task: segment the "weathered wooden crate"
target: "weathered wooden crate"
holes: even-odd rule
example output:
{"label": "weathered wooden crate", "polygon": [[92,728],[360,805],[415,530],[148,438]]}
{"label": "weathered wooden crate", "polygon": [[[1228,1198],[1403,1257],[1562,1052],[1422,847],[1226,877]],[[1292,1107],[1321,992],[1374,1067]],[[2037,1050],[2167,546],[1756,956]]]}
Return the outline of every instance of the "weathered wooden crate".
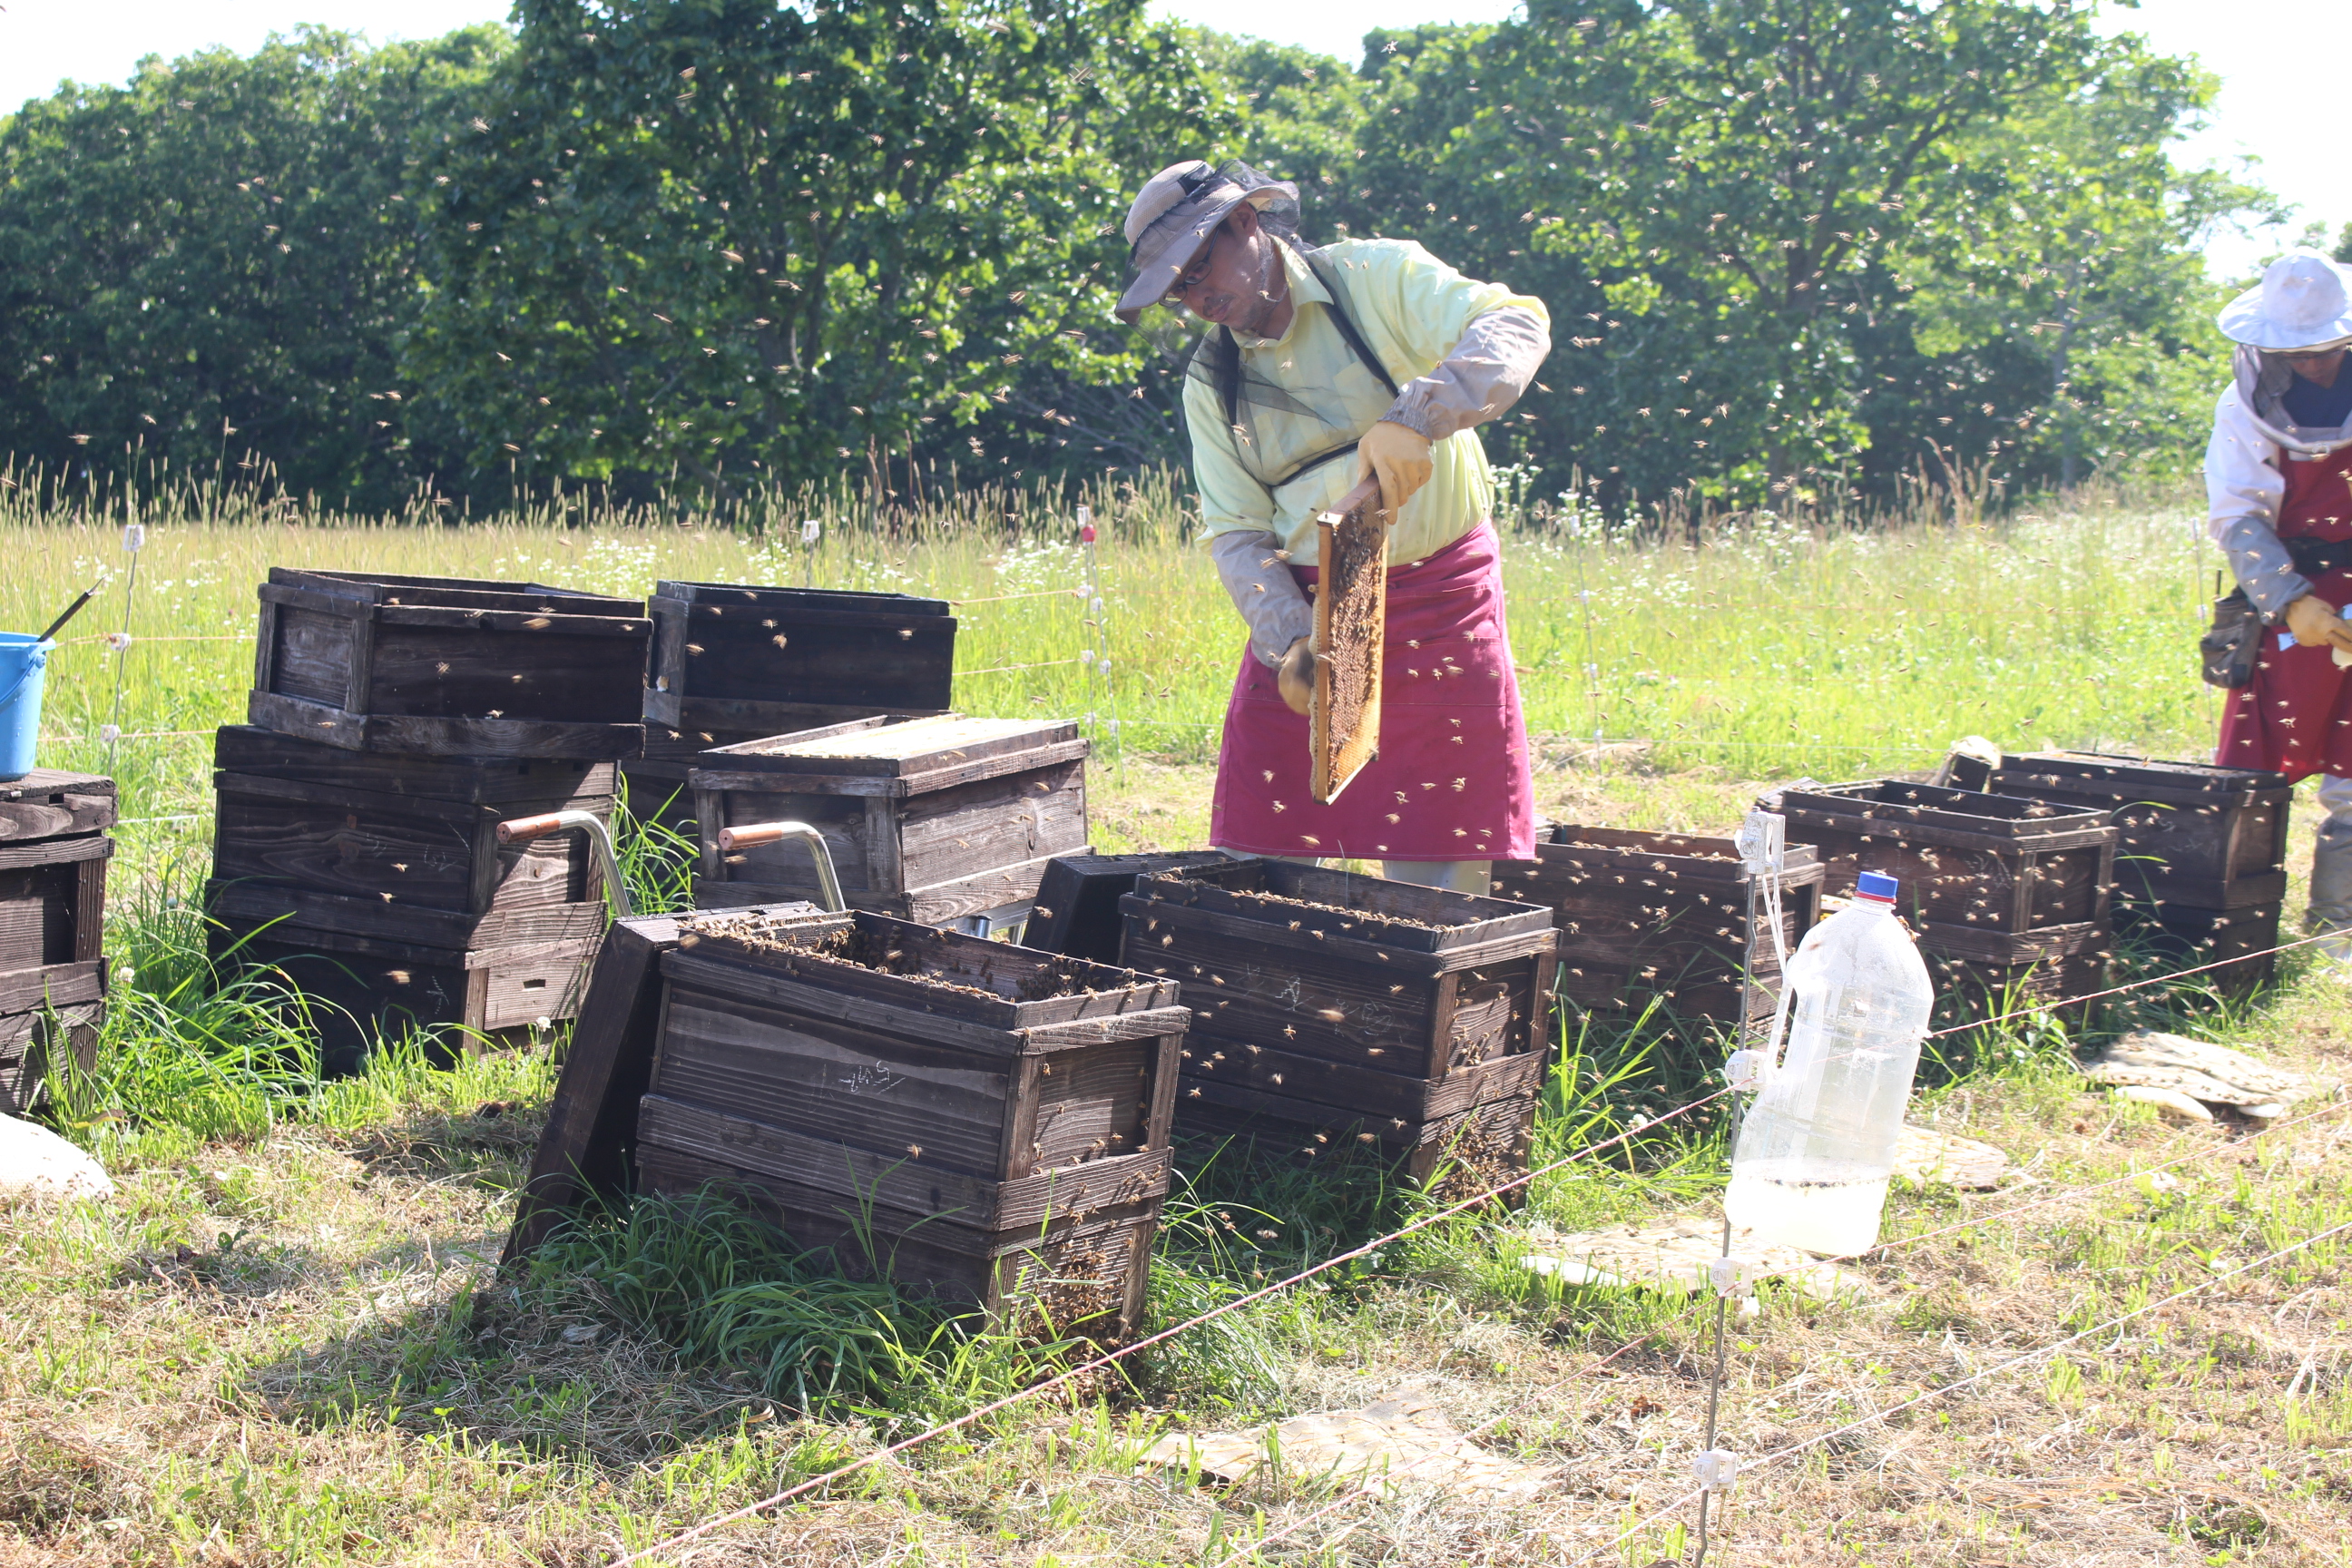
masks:
{"label": "weathered wooden crate", "polygon": [[500,845],[494,830],[500,820],[562,810],[583,810],[610,820],[615,772],[609,762],[387,756],[338,751],[248,727],[226,727],[216,735],[215,871],[207,905],[216,916],[257,923],[281,917],[308,929],[451,949],[502,948],[600,937],[605,892],[595,858],[581,836],[565,834],[516,845]]}
{"label": "weathered wooden crate", "polygon": [[2277,902],[2212,910],[2172,901],[2126,901],[2118,899],[2116,908],[2116,935],[2170,970],[2200,969],[2202,973],[2186,976],[2180,984],[2241,998],[2271,983],[2275,978],[2283,906]]}
{"label": "weathered wooden crate", "polygon": [[2072,929],[2013,938],[2000,943],[2002,957],[1990,958],[1969,952],[1957,952],[1924,935],[1919,943],[1937,996],[1930,1028],[1949,1028],[2058,1003],[2069,1004],[2052,1008],[2055,1016],[2078,1026],[2095,1024],[2112,1005],[2113,998],[2093,996],[2115,984],[2113,937],[2105,928]]}
{"label": "weathered wooden crate", "polygon": [[1231,858],[1217,850],[1119,856],[1071,855],[1055,857],[1045,868],[1022,944],[1039,950],[1109,964],[1118,963],[1125,922],[1118,902],[1144,875],[1222,864]]}
{"label": "weathered wooden crate", "polygon": [[261,587],[256,670],[247,715],[254,725],[345,750],[479,757],[617,758],[641,749],[645,672],[652,626],[641,602],[529,584],[457,578],[379,576],[274,568]]}
{"label": "weathered wooden crate", "polygon": [[1024,1324],[1034,1309],[1055,1333],[1079,1328],[1104,1337],[1131,1331],[1142,1305],[1145,1268],[1169,1174],[1169,1124],[1186,1016],[1174,985],[1101,966],[862,912],[824,928],[802,921],[702,922],[658,962],[667,985],[655,1063],[636,1128],[635,1163],[647,1191],[678,1195],[715,1182],[776,1222],[802,1247],[829,1248],[845,1270],[886,1272],[901,1282]]}
{"label": "weathered wooden crate", "polygon": [[651,673],[642,705],[646,723],[677,730],[736,730],[768,737],[879,714],[929,715],[950,709],[956,623],[947,601],[894,594],[666,581],[657,582],[649,606],[655,626]]}
{"label": "weathered wooden crate", "polygon": [[2216,910],[2274,904],[2284,897],[2286,842],[2293,788],[2284,773],[2088,752],[2053,752],[2004,755],[1997,767],[1962,754],[1953,757],[1950,775],[1958,786],[2108,814],[2121,835],[2116,868],[2117,899],[2137,901],[2158,900]]}
{"label": "weathered wooden crate", "polygon": [[358,1073],[376,1043],[415,1033],[431,1036],[435,1058],[445,1063],[471,1049],[529,1043],[543,1026],[577,1015],[588,964],[597,948],[597,934],[494,948],[452,949],[249,917],[215,906],[208,937],[215,963],[275,975],[308,998],[320,1039],[321,1073],[332,1078]]}
{"label": "weathered wooden crate", "polygon": [[1087,848],[1084,741],[1072,722],[942,716],[908,721],[864,720],[810,735],[782,736],[717,749],[692,773],[702,853],[695,902],[709,908],[815,898],[819,892],[807,847],[799,841],[723,851],[721,829],[778,820],[805,821],[824,835],[847,902],[853,907],[936,925],[980,915],[1007,921],[1027,910],[1051,858]]}
{"label": "weathered wooden crate", "polygon": [[22,778],[0,784],[0,1111],[19,1112],[32,1104],[46,1068],[64,1047],[89,1065],[101,1019],[108,975],[101,947],[107,868],[114,847],[105,832],[116,821],[117,792],[111,778],[37,769]]}
{"label": "weathered wooden crate", "polygon": [[1895,780],[1784,790],[1763,803],[1785,815],[1788,843],[1812,845],[1826,868],[1825,893],[1849,895],[1861,870],[1883,871],[1899,880],[1898,908],[1926,946],[1938,945],[1954,955],[2001,964],[2031,962],[2053,940],[2106,934],[2118,834],[2103,811]]}
{"label": "weathered wooden crate", "polygon": [[749,921],[772,932],[791,922],[845,930],[847,917],[824,913],[805,902],[738,910],[630,917],[614,921],[598,948],[530,1174],[520,1191],[503,1263],[515,1263],[539,1246],[560,1222],[591,1201],[618,1207],[639,1185],[635,1158],[640,1102],[650,1080],[662,1009],[659,958],[704,928]]}
{"label": "weathered wooden crate", "polygon": [[1180,981],[1192,1015],[1178,1111],[1179,1131],[1227,1131],[1237,1118],[1282,1124],[1276,1136],[1355,1137],[1408,1157],[1408,1174],[1423,1178],[1444,1153],[1449,1124],[1496,1101],[1529,1100],[1539,1090],[1548,1055],[1548,1011],[1557,941],[1550,910],[1273,860],[1252,859],[1144,877],[1120,902],[1127,920],[1122,955],[1131,969]]}
{"label": "weathered wooden crate", "polygon": [[[1550,907],[1559,933],[1558,994],[1580,1008],[1639,1014],[1655,1002],[1682,1020],[1736,1025],[1740,1018],[1744,964],[1754,1006],[1769,1015],[1780,967],[1759,890],[1752,928],[1749,911],[1750,878],[1731,839],[1555,824],[1538,841],[1536,860],[1496,862],[1493,871],[1496,896]],[[1825,869],[1808,845],[1790,845],[1780,879],[1783,947],[1790,953],[1818,918]]]}

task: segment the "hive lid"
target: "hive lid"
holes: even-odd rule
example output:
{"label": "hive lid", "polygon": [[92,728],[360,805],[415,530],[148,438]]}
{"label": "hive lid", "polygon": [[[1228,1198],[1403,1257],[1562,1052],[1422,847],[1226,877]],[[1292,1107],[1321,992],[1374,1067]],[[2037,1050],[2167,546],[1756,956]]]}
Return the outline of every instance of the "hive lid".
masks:
{"label": "hive lid", "polygon": [[894,616],[948,617],[951,613],[950,601],[896,593],[751,585],[661,580],[655,584],[655,597],[678,601],[698,608],[719,610],[740,606],[794,612],[807,611]]}
{"label": "hive lid", "polygon": [[36,769],[17,779],[0,783],[0,843],[15,843],[102,830],[115,824],[117,808],[117,788],[113,778],[47,769]]}
{"label": "hive lid", "polygon": [[2291,789],[2291,783],[2284,774],[2265,770],[2240,769],[2197,763],[2085,752],[2054,751],[2003,755],[2000,766],[1985,782],[1993,789],[2037,788],[2126,799],[2195,800]]}
{"label": "hive lid", "polygon": [[2077,807],[2038,800],[1890,779],[1879,779],[1801,789],[1792,787],[1766,797],[1759,805],[1787,814],[1792,830],[1803,824],[1875,823],[1904,825],[1983,838],[2030,844],[2069,834],[2097,835],[2110,832],[2107,809],[2087,805]]}
{"label": "hive lid", "polygon": [[1554,912],[1546,907],[1263,858],[1253,858],[1141,877],[1131,898],[1157,904],[1192,907],[1264,928],[1266,940],[1284,945],[1338,941],[1425,953],[1445,952],[1526,936],[1552,934]]}
{"label": "hive lid", "polygon": [[421,576],[271,567],[267,584],[366,604],[421,608],[446,608],[556,614],[568,616],[636,618],[645,615],[644,601],[530,583],[445,576]]}
{"label": "hive lid", "polygon": [[1076,721],[970,718],[955,713],[898,721],[880,719],[856,726],[836,726],[820,737],[776,736],[713,749],[703,755],[713,771],[899,777],[939,771],[1079,742]]}

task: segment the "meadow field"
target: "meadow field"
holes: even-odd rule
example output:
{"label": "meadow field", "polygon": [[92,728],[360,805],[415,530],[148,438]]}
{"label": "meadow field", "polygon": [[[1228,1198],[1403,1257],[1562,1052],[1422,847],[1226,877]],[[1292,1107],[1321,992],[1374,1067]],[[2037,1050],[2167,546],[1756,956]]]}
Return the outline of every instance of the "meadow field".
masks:
{"label": "meadow field", "polygon": [[[211,729],[243,718],[257,583],[272,565],[507,577],[636,595],[659,577],[908,590],[958,601],[960,708],[1082,718],[1097,745],[1089,783],[1097,849],[1201,844],[1218,722],[1242,639],[1171,483],[1088,495],[1101,537],[1088,551],[1063,501],[990,491],[907,510],[842,497],[615,516],[572,505],[466,524],[363,523],[236,496],[142,505],[0,488],[0,627],[37,630],[84,584],[102,586],[50,666],[44,763],[114,773],[124,791],[108,944],[120,968],[100,1065],[45,1112],[110,1165],[118,1201],[0,1210],[0,1563],[603,1563],[1066,1366],[1069,1347],[1007,1342],[885,1288],[834,1280],[723,1209],[651,1203],[583,1226],[520,1277],[493,1268],[553,1079],[545,1053],[500,1053],[436,1071],[413,1047],[385,1050],[365,1077],[320,1086],[299,1073],[299,1004],[210,973],[190,893],[206,873]],[[2033,1018],[1969,1039],[1914,1116],[2005,1147],[2026,1173],[2000,1194],[1899,1191],[1861,1298],[1825,1301],[1769,1285],[1733,1335],[1721,1441],[1751,1458],[1889,1413],[1742,1480],[1716,1516],[1711,1560],[1732,1563],[2352,1563],[2352,1167],[2338,1094],[2275,1130],[2175,1125],[2084,1089],[2064,1029]],[[1686,1490],[1705,1406],[1709,1301],[1545,1282],[1520,1263],[1553,1235],[1711,1206],[1722,1183],[1719,1123],[1672,1121],[1535,1182],[1524,1208],[1450,1219],[1138,1356],[1125,1373],[1013,1407],[771,1514],[658,1554],[666,1564],[1655,1563],[1690,1552],[1689,1512],[1643,1522]],[[1514,514],[1506,542],[1512,637],[1550,815],[1595,824],[1724,831],[1769,783],[1928,769],[1954,737],[2204,756],[2217,706],[2194,668],[2214,562],[2186,498],[2092,495],[1991,521],[1738,518],[1668,537],[1613,527],[1567,498]],[[1155,1257],[1152,1314],[1166,1325],[1382,1233],[1420,1202],[1360,1164],[1299,1169],[1192,1149]],[[1420,1393],[1493,1455],[1551,1472],[1532,1494],[1475,1497],[1407,1479],[1391,1493],[1279,1468],[1234,1485],[1135,1464],[1155,1438],[1362,1404]],[[2352,1058],[2344,989],[2301,951],[2286,954],[2277,991],[2239,1005],[2185,988],[2135,997],[2116,1020],[2172,1022],[2337,1081]],[[1569,1037],[1538,1137],[1544,1161],[1635,1127],[1686,1094],[1638,1029]]]}

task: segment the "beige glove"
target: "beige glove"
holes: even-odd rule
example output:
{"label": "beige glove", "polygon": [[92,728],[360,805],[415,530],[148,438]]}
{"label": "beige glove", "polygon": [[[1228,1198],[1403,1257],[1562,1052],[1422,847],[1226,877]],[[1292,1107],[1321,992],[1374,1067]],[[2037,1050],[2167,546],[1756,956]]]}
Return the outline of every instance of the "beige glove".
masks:
{"label": "beige glove", "polygon": [[2283,617],[2297,644],[2306,647],[2332,647],[2341,654],[2352,654],[2352,624],[2347,624],[2331,605],[2315,595],[2306,595],[2289,604]]}
{"label": "beige glove", "polygon": [[1309,712],[1314,684],[1314,660],[1309,637],[1299,637],[1289,646],[1276,668],[1277,688],[1286,705],[1302,716]]}
{"label": "beige glove", "polygon": [[1402,505],[1429,480],[1433,468],[1429,438],[1402,424],[1383,420],[1375,423],[1359,443],[1360,464],[1359,479],[1377,475],[1382,492],[1383,521],[1392,526]]}

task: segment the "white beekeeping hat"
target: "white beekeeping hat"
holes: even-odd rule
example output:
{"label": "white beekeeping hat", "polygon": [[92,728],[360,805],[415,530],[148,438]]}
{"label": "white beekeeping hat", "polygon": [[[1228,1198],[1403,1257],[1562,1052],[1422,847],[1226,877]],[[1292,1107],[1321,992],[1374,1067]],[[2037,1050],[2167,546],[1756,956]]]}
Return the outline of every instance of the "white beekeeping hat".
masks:
{"label": "white beekeeping hat", "polygon": [[2270,352],[2308,351],[2334,346],[2352,338],[2352,298],[2348,298],[2343,269],[2326,257],[2307,249],[2289,250],[2268,267],[2260,284],[2232,300],[2218,315],[2221,331],[2235,342]]}

